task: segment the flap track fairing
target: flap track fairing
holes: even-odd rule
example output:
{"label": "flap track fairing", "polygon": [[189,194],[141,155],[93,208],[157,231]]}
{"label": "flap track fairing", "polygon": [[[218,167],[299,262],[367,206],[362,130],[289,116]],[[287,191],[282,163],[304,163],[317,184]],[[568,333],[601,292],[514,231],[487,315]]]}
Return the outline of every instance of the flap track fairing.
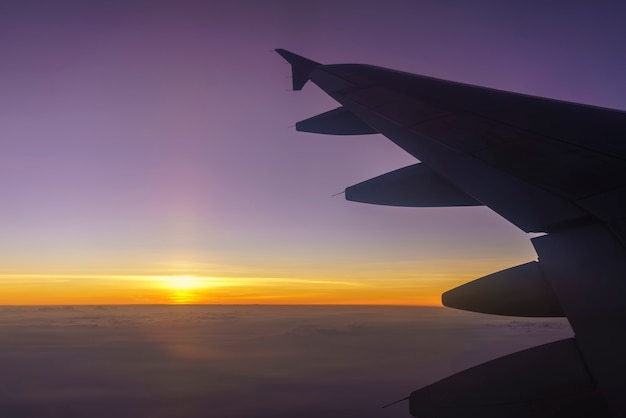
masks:
{"label": "flap track fairing", "polygon": [[550,285],[543,276],[538,262],[531,262],[488,275],[445,292],[442,296],[442,302],[444,306],[470,311],[490,314],[527,317],[561,317],[565,315]]}
{"label": "flap track fairing", "polygon": [[307,132],[323,134],[338,135],[358,135],[373,134],[378,133],[354,114],[343,107],[340,107],[296,123],[296,130],[302,132]]}
{"label": "flap track fairing", "polygon": [[462,206],[478,206],[482,204],[448,181],[424,165],[417,163],[376,177],[345,189],[345,195],[347,200],[351,201],[381,205],[412,207],[439,207]]}

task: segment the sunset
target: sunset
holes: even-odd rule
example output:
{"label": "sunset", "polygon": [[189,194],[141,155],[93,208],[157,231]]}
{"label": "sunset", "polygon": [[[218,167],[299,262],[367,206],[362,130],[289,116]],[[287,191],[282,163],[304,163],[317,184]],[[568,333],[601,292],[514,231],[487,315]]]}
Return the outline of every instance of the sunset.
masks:
{"label": "sunset", "polygon": [[[439,272],[432,272],[423,277],[413,274],[402,277],[390,277],[382,284],[366,274],[334,278],[326,276],[326,281],[310,278],[248,277],[170,276],[40,275],[6,275],[0,276],[4,284],[0,304],[9,305],[83,305],[114,304],[278,304],[305,304],[309,305],[332,304],[363,305],[411,305],[440,306],[441,286],[453,287],[481,275],[481,270],[474,274],[457,272],[450,280]],[[435,280],[435,285],[427,283]]]}
{"label": "sunset", "polygon": [[[229,418],[408,418],[408,394],[480,364],[537,346],[575,337],[567,317],[490,315],[442,306],[441,295],[470,281],[541,258],[530,240],[545,235],[544,229],[515,222],[417,157],[372,123],[401,125],[403,134],[418,126],[392,119],[405,117],[402,105],[386,116],[387,103],[405,105],[419,95],[401,83],[390,102],[361,104],[349,94],[370,93],[380,86],[358,73],[336,78],[345,97],[313,80],[300,80],[285,59],[297,54],[328,70],[334,64],[369,64],[411,74],[487,88],[480,92],[496,90],[546,98],[613,109],[626,109],[625,7],[565,2],[433,1],[318,1],[22,0],[0,4],[2,54],[0,76],[0,416],[14,418],[204,417]],[[470,166],[440,163],[460,179],[471,178],[476,189],[497,182],[493,199],[511,213],[541,217],[543,208],[526,211],[526,189],[507,187],[518,179],[509,167],[535,157],[540,170],[525,169],[524,174],[549,192],[562,182],[577,194],[581,176],[563,176],[538,146],[529,150],[518,144],[534,131],[523,128],[503,160],[478,147],[470,157],[503,176],[483,175]],[[420,162],[476,205],[389,206],[348,201],[348,187]],[[443,129],[464,147],[466,125],[457,124],[455,100],[465,103],[457,113],[479,126],[469,139],[490,146],[518,128],[499,120],[500,100],[488,118],[478,111],[480,99],[435,89],[424,114],[434,110],[437,116],[419,121]],[[297,123],[352,103],[350,115],[369,127],[369,135],[329,135],[296,130]],[[569,150],[558,162],[589,162],[584,143],[573,151],[548,134],[548,140]],[[591,217],[550,219],[550,232],[585,224]],[[453,163],[461,152],[445,141],[438,145]],[[584,195],[572,213],[600,208]],[[513,112],[522,122],[546,116],[532,108],[528,115]],[[354,109],[379,115],[366,120]],[[404,397],[398,406],[381,407]]]}
{"label": "sunset", "polygon": [[[48,15],[44,6],[27,11],[15,5],[4,13],[6,40],[3,62],[2,149],[0,156],[0,186],[3,191],[0,300],[4,304],[175,303],[321,303],[438,305],[440,293],[464,281],[537,258],[525,234],[486,208],[394,208],[353,203],[333,194],[359,182],[416,161],[381,135],[346,138],[300,133],[289,127],[300,120],[333,108],[337,103],[310,85],[298,93],[290,91],[289,67],[272,49],[284,45],[323,62],[364,62],[471,83],[615,107],[622,105],[608,74],[594,80],[594,91],[572,89],[562,77],[558,83],[546,82],[561,72],[555,61],[550,68],[540,62],[549,50],[522,48],[495,73],[489,62],[467,61],[460,45],[433,42],[419,50],[400,34],[387,33],[395,48],[365,46],[367,42],[345,42],[340,25],[313,35],[292,26],[292,15],[251,3],[245,13],[224,4],[204,8],[192,2],[183,7],[165,1],[157,8],[138,6],[127,13],[121,5],[82,7],[69,14]],[[171,296],[157,276],[219,277],[218,285],[195,289],[193,298]],[[488,47],[497,58],[497,41],[477,30],[481,23],[468,18],[467,27],[479,52]],[[621,75],[616,63],[603,67]],[[317,285],[298,286],[304,280],[320,281]],[[431,31],[446,33],[434,20]],[[353,287],[332,284],[336,281],[355,283]],[[224,23],[238,16],[237,27]],[[314,12],[306,22],[323,19]],[[216,12],[224,17],[213,22]]]}

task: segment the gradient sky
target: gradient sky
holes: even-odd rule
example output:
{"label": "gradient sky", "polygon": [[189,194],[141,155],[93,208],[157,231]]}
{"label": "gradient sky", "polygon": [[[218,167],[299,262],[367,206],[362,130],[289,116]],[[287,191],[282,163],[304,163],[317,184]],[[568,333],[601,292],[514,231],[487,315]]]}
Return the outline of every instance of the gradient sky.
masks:
{"label": "gradient sky", "polygon": [[625,6],[616,1],[600,6],[585,2],[415,1],[180,1],[21,1],[0,3],[0,127],[0,304],[162,303],[179,302],[228,303],[364,303],[439,304],[439,293],[468,280],[536,258],[527,235],[485,208],[409,209],[356,204],[332,195],[354,184],[415,161],[382,136],[337,137],[298,133],[290,125],[338,105],[312,84],[300,92],[290,92],[289,67],[272,49],[285,48],[323,63],[367,63],[451,80],[626,110]]}

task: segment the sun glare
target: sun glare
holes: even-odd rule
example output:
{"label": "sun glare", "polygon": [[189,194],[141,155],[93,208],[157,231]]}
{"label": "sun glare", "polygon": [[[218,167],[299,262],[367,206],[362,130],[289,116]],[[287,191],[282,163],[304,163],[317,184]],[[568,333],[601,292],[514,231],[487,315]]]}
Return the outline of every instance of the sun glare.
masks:
{"label": "sun glare", "polygon": [[202,278],[191,276],[168,276],[163,278],[165,287],[175,290],[190,290],[197,289],[203,287],[207,285],[206,281]]}
{"label": "sun glare", "polygon": [[201,298],[202,289],[209,285],[207,278],[191,276],[160,276],[161,285],[169,291],[170,295],[170,299],[173,303],[180,304],[199,303]]}

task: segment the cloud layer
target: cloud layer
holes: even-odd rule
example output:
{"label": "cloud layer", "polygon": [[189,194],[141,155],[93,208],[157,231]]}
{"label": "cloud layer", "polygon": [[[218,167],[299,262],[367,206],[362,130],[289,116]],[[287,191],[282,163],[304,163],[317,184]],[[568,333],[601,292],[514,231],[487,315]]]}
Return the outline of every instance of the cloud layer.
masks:
{"label": "cloud layer", "polygon": [[543,343],[571,336],[571,330],[564,320],[523,320],[474,314],[440,308],[406,307],[188,306],[142,306],[92,307],[0,307],[0,410],[9,417],[131,417],[142,416],[165,417],[317,417],[321,416],[364,417],[407,417],[407,406],[399,405],[381,412],[382,405],[405,396],[411,391],[448,375],[492,358]]}

